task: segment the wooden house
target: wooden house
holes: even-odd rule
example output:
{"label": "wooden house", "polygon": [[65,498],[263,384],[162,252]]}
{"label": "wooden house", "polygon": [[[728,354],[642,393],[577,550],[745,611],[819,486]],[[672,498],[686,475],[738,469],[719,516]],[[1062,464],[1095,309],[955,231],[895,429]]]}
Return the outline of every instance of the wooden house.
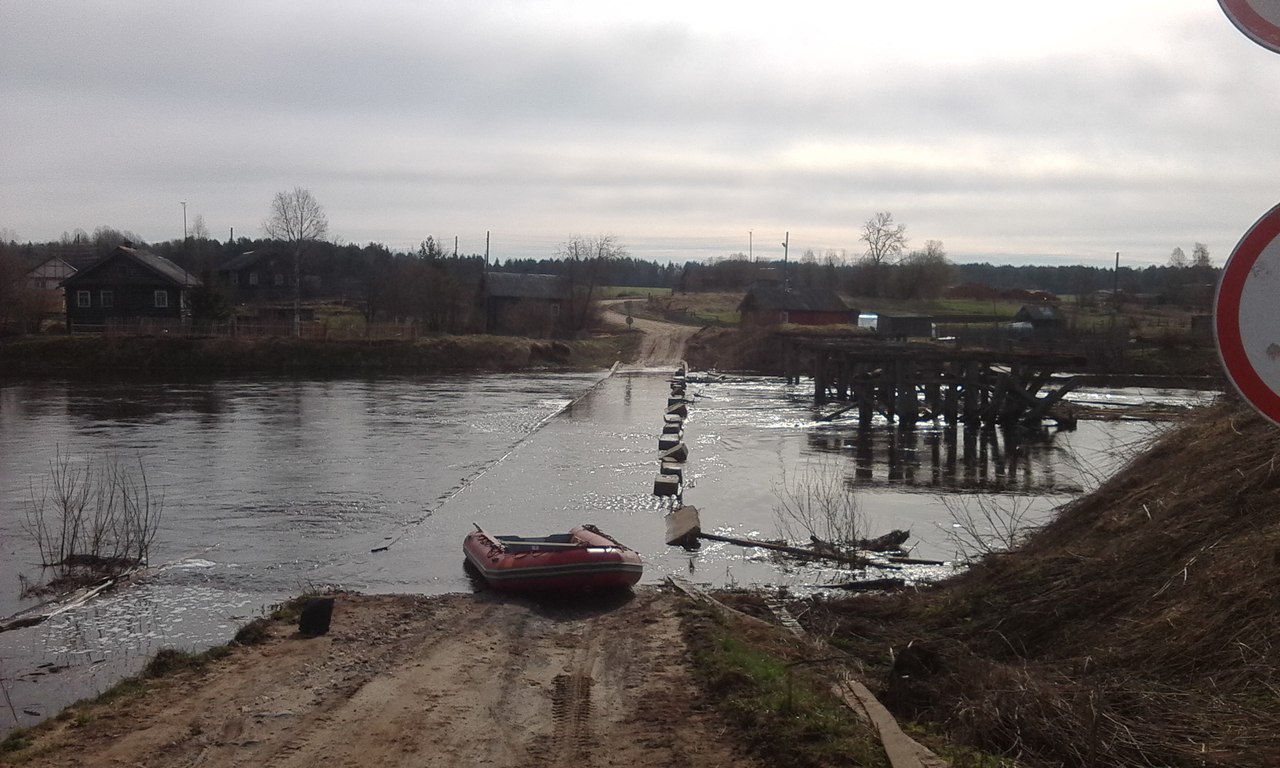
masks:
{"label": "wooden house", "polygon": [[254,250],[232,257],[217,270],[218,282],[231,304],[264,305],[292,302],[294,298],[294,278],[292,257],[286,254],[263,250]]}
{"label": "wooden house", "polygon": [[805,325],[824,325],[849,324],[855,321],[858,313],[850,309],[835,291],[825,287],[797,287],[775,282],[758,282],[751,285],[739,306],[740,326],[756,326],[790,324]]}
{"label": "wooden house", "polygon": [[1067,327],[1067,319],[1063,312],[1054,304],[1034,304],[1022,306],[1012,319],[1014,323],[1028,323],[1035,335],[1053,335],[1065,331]]}
{"label": "wooden house", "polygon": [[120,246],[107,256],[63,280],[68,331],[101,329],[111,322],[138,318],[177,319],[188,317],[190,313],[190,292],[201,284],[197,278],[167,259],[144,250],[128,246]]}
{"label": "wooden house", "polygon": [[562,275],[486,272],[482,281],[480,291],[484,311],[486,332],[542,337],[560,335],[572,328],[572,320],[569,316],[572,306],[572,287],[568,278]]}

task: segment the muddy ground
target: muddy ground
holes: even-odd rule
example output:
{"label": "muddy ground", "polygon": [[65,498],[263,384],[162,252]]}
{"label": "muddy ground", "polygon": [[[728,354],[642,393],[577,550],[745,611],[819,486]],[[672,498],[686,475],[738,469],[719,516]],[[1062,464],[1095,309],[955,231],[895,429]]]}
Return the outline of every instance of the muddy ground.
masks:
{"label": "muddy ground", "polygon": [[146,694],[78,710],[37,734],[37,756],[28,766],[462,766],[755,766],[735,745],[732,734],[694,683],[677,613],[678,599],[658,589],[642,589],[606,603],[546,605],[487,593],[438,597],[338,595],[330,633],[316,638],[302,638],[293,624],[273,623],[267,642],[239,648],[203,669],[158,680]]}

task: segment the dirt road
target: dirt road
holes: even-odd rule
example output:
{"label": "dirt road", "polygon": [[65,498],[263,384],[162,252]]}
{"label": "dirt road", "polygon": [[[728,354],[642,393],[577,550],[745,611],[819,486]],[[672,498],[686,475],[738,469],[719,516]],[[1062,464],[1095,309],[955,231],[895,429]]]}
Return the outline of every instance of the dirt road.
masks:
{"label": "dirt road", "polygon": [[[646,367],[678,364],[684,357],[686,347],[690,338],[699,330],[695,327],[632,317],[631,329],[645,333],[634,365]],[[604,303],[606,318],[612,324],[626,326],[625,300],[612,300]]]}
{"label": "dirt road", "polygon": [[490,594],[440,596],[338,596],[330,634],[308,640],[297,635],[292,625],[276,624],[267,643],[238,649],[201,672],[181,673],[138,699],[124,698],[59,722],[36,745],[62,744],[25,764],[31,766],[298,766],[638,766],[755,766],[734,748],[724,726],[693,683],[673,596],[656,589],[641,589],[630,599],[594,606],[547,606]]}

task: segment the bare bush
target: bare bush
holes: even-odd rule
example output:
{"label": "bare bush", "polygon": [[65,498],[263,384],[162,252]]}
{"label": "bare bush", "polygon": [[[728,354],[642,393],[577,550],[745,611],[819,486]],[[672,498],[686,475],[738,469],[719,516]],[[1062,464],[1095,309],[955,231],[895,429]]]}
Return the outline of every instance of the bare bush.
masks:
{"label": "bare bush", "polygon": [[49,472],[39,490],[32,484],[24,527],[36,541],[44,567],[56,569],[53,584],[71,585],[98,578],[119,574],[145,562],[159,527],[163,506],[163,495],[153,495],[140,458],[135,468],[112,456],[95,457],[79,464],[60,451],[49,465]]}
{"label": "bare bush", "polygon": [[771,487],[778,503],[775,509],[780,535],[792,541],[815,538],[825,542],[855,549],[865,532],[866,527],[856,492],[847,482],[841,462],[836,458],[826,457],[818,461],[807,463],[790,476],[784,469],[782,480]]}
{"label": "bare bush", "polygon": [[944,529],[955,548],[957,558],[964,561],[972,561],[990,554],[1012,551],[1039,525],[1031,520],[1034,497],[996,496],[981,494],[942,496],[941,500],[948,511],[951,522]]}

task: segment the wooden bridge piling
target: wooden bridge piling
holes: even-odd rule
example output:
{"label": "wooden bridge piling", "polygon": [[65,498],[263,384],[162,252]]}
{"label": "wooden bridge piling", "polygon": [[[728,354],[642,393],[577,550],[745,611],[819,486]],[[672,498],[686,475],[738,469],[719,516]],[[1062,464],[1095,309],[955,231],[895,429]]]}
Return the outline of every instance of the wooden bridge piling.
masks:
{"label": "wooden bridge piling", "polygon": [[1075,385],[1074,378],[1053,385],[1055,372],[1084,364],[1082,359],[1070,356],[973,350],[961,351],[936,345],[864,340],[852,341],[813,340],[792,342],[785,355],[788,383],[798,382],[800,361],[807,361],[812,376],[814,404],[847,403],[840,413],[857,409],[859,423],[869,424],[877,413],[907,429],[920,421],[942,421],[948,424],[982,425],[1036,423],[1050,416],[1050,412]]}

